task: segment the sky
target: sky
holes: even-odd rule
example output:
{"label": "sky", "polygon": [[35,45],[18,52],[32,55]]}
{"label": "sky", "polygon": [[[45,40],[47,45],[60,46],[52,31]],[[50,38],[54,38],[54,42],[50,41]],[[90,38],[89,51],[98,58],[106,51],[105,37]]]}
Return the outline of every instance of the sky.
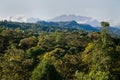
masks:
{"label": "sky", "polygon": [[51,18],[65,14],[68,15],[72,14],[76,15],[83,16],[91,17],[98,20],[106,20],[112,22],[112,24],[116,24],[120,25],[120,4],[120,0],[0,0],[0,17],[14,16],[19,15],[23,15],[27,17],[34,17],[39,18],[43,20],[51,19]]}

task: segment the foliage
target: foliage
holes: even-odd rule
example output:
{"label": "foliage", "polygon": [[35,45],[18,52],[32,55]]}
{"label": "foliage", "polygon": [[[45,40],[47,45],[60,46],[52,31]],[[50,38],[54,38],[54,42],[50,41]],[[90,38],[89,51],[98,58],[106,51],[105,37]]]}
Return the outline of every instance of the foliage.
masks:
{"label": "foliage", "polygon": [[48,58],[44,58],[46,59],[43,59],[41,63],[37,66],[33,72],[30,80],[61,80],[60,76],[53,65],[51,64],[49,59]]}
{"label": "foliage", "polygon": [[[0,24],[2,28],[0,28],[0,79],[3,80],[120,80],[120,37],[114,37],[113,35],[111,36],[109,29],[109,23],[107,22],[103,22],[101,23],[102,29],[101,33],[97,32],[88,32],[70,29],[70,31],[67,29],[48,26],[42,26],[38,24],[28,23],[20,23],[14,22],[2,21]],[[11,28],[6,28],[6,27],[10,27]]]}
{"label": "foliage", "polygon": [[32,37],[21,39],[23,40],[20,40],[19,46],[23,49],[27,49],[33,47],[37,45],[37,41],[36,37],[32,36]]}

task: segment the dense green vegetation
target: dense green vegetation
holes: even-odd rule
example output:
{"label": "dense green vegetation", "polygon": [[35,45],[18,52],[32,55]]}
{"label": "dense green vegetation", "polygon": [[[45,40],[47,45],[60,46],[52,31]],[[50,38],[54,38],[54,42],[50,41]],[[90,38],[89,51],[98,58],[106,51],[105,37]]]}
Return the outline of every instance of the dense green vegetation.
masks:
{"label": "dense green vegetation", "polygon": [[[4,21],[0,21],[0,27],[12,29],[20,29],[20,30],[32,32],[37,33],[42,31],[47,32],[54,32],[59,29],[60,30],[68,31],[69,32],[74,31],[78,31],[78,29],[69,27],[66,28],[65,26],[64,28],[56,25],[48,25],[37,23],[27,23],[13,22],[5,20]],[[83,25],[83,27],[84,27],[84,26]],[[79,30],[80,30],[80,29],[79,28]]]}
{"label": "dense green vegetation", "polygon": [[[102,31],[100,33],[98,32],[87,32],[80,30],[66,28],[52,27],[47,27],[41,26],[37,24],[33,24],[17,23],[10,22],[5,23],[5,21],[0,23],[0,25],[7,25],[5,26],[1,26],[0,31],[0,80],[120,80],[120,37],[115,37],[110,35],[109,27],[109,23],[105,22],[101,23],[102,27]],[[31,26],[33,26],[33,29],[26,29]],[[14,26],[12,25],[15,24]]]}

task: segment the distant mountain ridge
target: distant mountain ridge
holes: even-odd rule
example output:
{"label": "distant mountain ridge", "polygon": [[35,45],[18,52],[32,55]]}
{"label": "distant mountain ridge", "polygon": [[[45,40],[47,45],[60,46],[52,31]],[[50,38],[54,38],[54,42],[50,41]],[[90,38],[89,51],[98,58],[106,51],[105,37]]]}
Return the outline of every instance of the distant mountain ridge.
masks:
{"label": "distant mountain ridge", "polygon": [[87,30],[92,31],[99,31],[99,30],[95,28],[90,25],[86,24],[80,24],[75,21],[68,21],[62,22],[64,21],[56,22],[51,22],[41,21],[36,22],[42,26],[53,26],[65,28],[72,28],[84,30],[89,31]]}
{"label": "distant mountain ridge", "polygon": [[[73,31],[77,31],[81,30],[86,31],[100,32],[101,28],[102,27],[94,27],[90,25],[86,24],[80,24],[75,21],[60,22],[53,22],[39,21],[36,23],[26,23],[22,22],[24,23],[20,22],[15,22],[4,20],[5,21],[0,21],[0,27],[5,27],[11,29],[17,29],[17,28],[21,29],[25,31],[30,31],[28,30],[32,31],[31,30],[34,32],[40,31],[53,32],[57,30],[65,30],[70,32]],[[112,27],[110,27],[110,31],[111,33],[117,35],[115,36],[120,36],[120,28]]]}
{"label": "distant mountain ridge", "polygon": [[67,21],[73,21],[73,20],[79,23],[84,24],[88,24],[93,26],[96,27],[100,26],[100,22],[97,20],[90,17],[83,16],[69,15],[63,15],[56,17],[52,19],[47,20],[50,21],[54,22]]}
{"label": "distant mountain ridge", "polygon": [[[100,27],[101,25],[100,26],[100,21],[98,21],[98,20],[91,17],[84,16],[70,15],[63,15],[55,17],[53,19],[49,19],[44,21],[51,22],[63,22],[72,21],[76,21],[77,23],[84,24],[88,24],[94,27]],[[31,23],[35,23],[39,21],[43,21],[39,18],[31,17],[27,17],[23,15],[16,15],[14,16],[0,17],[0,21],[7,20],[7,21],[18,22]],[[115,25],[111,23],[113,22],[110,22],[112,26],[117,27],[115,28],[120,28],[120,26],[119,25]]]}
{"label": "distant mountain ridge", "polygon": [[[75,21],[66,21],[62,22],[64,21],[56,22],[52,22],[42,21],[38,21],[37,24],[40,24],[42,26],[54,26],[63,28],[67,28],[80,29],[86,31],[95,31],[100,32],[101,31],[101,27],[94,27],[88,24],[82,24],[78,23]],[[111,33],[112,33],[118,36],[120,35],[120,28],[118,27],[114,27],[110,26],[110,28],[109,28]]]}
{"label": "distant mountain ridge", "polygon": [[[55,17],[55,18],[44,21],[40,20],[42,19],[32,17],[18,16],[12,16],[4,18],[0,18],[1,21],[6,20],[11,22],[10,24],[12,25],[9,27],[19,26],[17,27],[21,26],[17,24],[12,24],[15,22],[21,22],[18,24],[22,23],[21,24],[31,23],[36,24],[36,23],[43,26],[46,26],[46,28],[49,26],[48,30],[50,27],[51,26],[55,28],[56,27],[62,28],[60,29],[64,28],[79,29],[87,31],[100,31],[100,22],[97,20],[90,17],[83,16],[69,15],[60,15],[62,16]],[[120,35],[120,26],[111,26],[110,29],[110,31],[113,31],[111,32],[117,35]],[[3,24],[0,26],[4,26],[7,24]],[[24,28],[28,28],[27,26]],[[30,25],[29,26],[30,28]]]}
{"label": "distant mountain ridge", "polygon": [[[97,20],[90,17],[83,16],[69,15],[62,15],[60,16],[54,17],[53,19],[45,20],[46,21],[56,22],[60,22],[63,21],[61,22],[71,21],[75,21],[82,24],[88,24],[93,26],[96,27],[100,26],[100,22]],[[2,18],[0,18],[0,20],[6,20],[15,22],[19,22],[32,23],[36,23],[37,21],[41,21],[41,19],[33,17],[27,17],[23,15],[18,15],[14,16],[10,16]]]}

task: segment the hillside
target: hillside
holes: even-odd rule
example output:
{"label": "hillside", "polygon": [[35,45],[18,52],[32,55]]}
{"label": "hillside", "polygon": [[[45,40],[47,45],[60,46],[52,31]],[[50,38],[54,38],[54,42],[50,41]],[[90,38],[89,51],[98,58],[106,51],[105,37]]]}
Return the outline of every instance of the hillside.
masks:
{"label": "hillside", "polygon": [[[17,28],[21,29],[25,31],[29,31],[36,32],[38,33],[39,31],[54,32],[57,30],[62,30],[60,31],[64,30],[69,32],[74,31],[80,31],[78,30],[89,31],[87,32],[91,31],[96,32],[100,32],[101,31],[101,27],[94,27],[90,25],[86,24],[80,24],[75,21],[60,22],[51,22],[43,21],[39,21],[36,23],[26,23],[14,22],[8,21],[4,20],[6,21],[0,21],[0,27],[3,27],[13,29],[17,29]],[[108,28],[110,29],[112,35],[120,36],[120,31],[119,27],[115,28],[117,27],[112,27]]]}
{"label": "hillside", "polygon": [[61,22],[63,21],[59,22],[50,22],[42,21],[38,21],[37,23],[43,26],[53,26],[65,28],[72,28],[79,29],[87,31],[100,31],[90,25],[86,24],[80,24],[75,21],[71,21]]}

